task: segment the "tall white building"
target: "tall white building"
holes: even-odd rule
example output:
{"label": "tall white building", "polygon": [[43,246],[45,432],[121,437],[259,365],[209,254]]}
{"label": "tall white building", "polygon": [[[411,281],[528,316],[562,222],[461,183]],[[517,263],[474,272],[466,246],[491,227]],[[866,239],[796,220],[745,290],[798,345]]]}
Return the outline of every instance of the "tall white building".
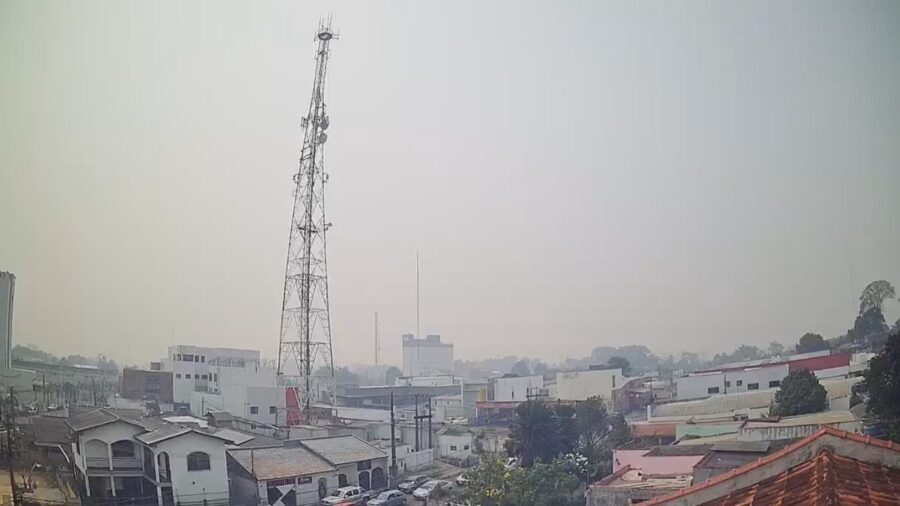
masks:
{"label": "tall white building", "polygon": [[191,414],[202,416],[209,411],[227,411],[237,416],[269,424],[284,422],[284,389],[277,386],[276,367],[272,361],[262,360],[259,351],[223,348],[211,348],[186,345],[177,345],[168,347],[168,357],[162,360],[162,370],[173,372],[173,402],[190,404]]}
{"label": "tall white building", "polygon": [[453,373],[454,360],[453,355],[453,345],[449,343],[442,343],[439,335],[429,335],[422,339],[416,338],[411,334],[406,334],[402,336],[403,354],[403,372],[405,376],[432,376]]}

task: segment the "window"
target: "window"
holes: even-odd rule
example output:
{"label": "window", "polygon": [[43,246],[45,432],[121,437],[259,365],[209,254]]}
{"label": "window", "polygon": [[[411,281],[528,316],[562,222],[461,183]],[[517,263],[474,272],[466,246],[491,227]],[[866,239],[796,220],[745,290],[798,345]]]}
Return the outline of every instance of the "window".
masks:
{"label": "window", "polygon": [[759,384],[757,383],[748,383],[747,386],[747,390],[758,390],[759,388]]}
{"label": "window", "polygon": [[743,381],[741,380],[737,380],[736,382],[736,386],[740,387],[741,385],[742,387]]}
{"label": "window", "polygon": [[464,445],[464,450],[469,450],[470,448],[470,446],[468,445]]}
{"label": "window", "polygon": [[194,358],[194,362],[200,362],[200,357],[199,355],[195,355]]}
{"label": "window", "polygon": [[201,356],[200,359],[201,359],[200,361],[204,363],[205,363],[205,356]]}
{"label": "window", "polygon": [[719,393],[720,390],[719,387],[711,387],[707,389],[707,393],[710,394],[715,394]]}
{"label": "window", "polygon": [[455,451],[457,450],[457,446],[453,445],[450,446],[450,451]]}
{"label": "window", "polygon": [[269,413],[272,414],[277,414],[277,407],[275,406],[270,406],[269,409]]}
{"label": "window", "polygon": [[187,379],[191,379],[191,374],[185,374],[185,378]]}
{"label": "window", "polygon": [[123,440],[112,443],[111,448],[113,457],[134,457],[134,446],[131,441]]}
{"label": "window", "polygon": [[780,380],[769,381],[769,388],[775,388],[780,387]]}
{"label": "window", "polygon": [[187,470],[189,471],[210,470],[210,459],[208,454],[201,452],[192,452],[187,457]]}
{"label": "window", "polygon": [[186,354],[182,355],[182,360],[185,361],[189,362],[193,362],[194,356],[189,354]]}
{"label": "window", "polygon": [[318,486],[318,494],[320,499],[326,497],[327,493],[327,478],[319,478],[317,488]]}
{"label": "window", "polygon": [[207,374],[203,374],[201,377],[202,380],[206,380],[208,379],[208,375]]}
{"label": "window", "polygon": [[218,377],[217,373],[213,373],[213,381],[218,382]]}
{"label": "window", "polygon": [[727,387],[731,387],[731,381],[725,381],[725,385],[726,389]]}
{"label": "window", "polygon": [[175,377],[177,378],[175,379],[181,379],[182,375],[180,373],[176,373]]}
{"label": "window", "polygon": [[616,387],[616,377],[613,373],[612,378],[612,388],[615,389]]}
{"label": "window", "polygon": [[258,414],[258,407],[256,406],[251,406],[250,409],[250,413],[253,414]]}

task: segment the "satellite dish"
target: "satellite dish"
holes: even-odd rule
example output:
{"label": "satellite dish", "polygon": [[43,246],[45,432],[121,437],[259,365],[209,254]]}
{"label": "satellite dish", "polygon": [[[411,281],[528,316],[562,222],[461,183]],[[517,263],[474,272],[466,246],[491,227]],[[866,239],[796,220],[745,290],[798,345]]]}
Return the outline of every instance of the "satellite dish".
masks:
{"label": "satellite dish", "polygon": [[328,129],[329,125],[330,125],[330,121],[328,116],[324,116],[320,121],[320,127],[323,131]]}
{"label": "satellite dish", "polygon": [[319,134],[318,141],[319,144],[324,144],[327,140],[327,134],[326,134],[323,132]]}

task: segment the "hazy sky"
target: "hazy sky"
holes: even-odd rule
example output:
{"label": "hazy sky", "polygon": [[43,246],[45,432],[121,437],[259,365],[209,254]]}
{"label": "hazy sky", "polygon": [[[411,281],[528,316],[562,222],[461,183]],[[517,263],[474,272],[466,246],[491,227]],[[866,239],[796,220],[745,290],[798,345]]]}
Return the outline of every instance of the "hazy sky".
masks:
{"label": "hazy sky", "polygon": [[[743,343],[793,342],[807,330],[832,337],[852,326],[859,291],[872,279],[900,280],[900,2],[521,2],[301,2],[1,1],[0,8],[0,268],[18,275],[14,335],[58,353],[107,354],[118,360],[142,364],[162,356],[172,342],[256,348],[273,357],[277,344],[292,187],[313,75],[314,34],[319,16],[331,12],[341,37],[333,46],[327,93],[332,124],[327,145],[330,285],[336,363],[372,362],[372,313],[379,311],[384,361],[400,363],[400,335],[415,328],[415,251],[421,251],[423,330],[455,343],[457,359],[516,354],[557,361],[563,356],[585,356],[594,346],[644,343],[657,351],[719,352]],[[900,315],[900,302],[885,308],[891,323]]]}

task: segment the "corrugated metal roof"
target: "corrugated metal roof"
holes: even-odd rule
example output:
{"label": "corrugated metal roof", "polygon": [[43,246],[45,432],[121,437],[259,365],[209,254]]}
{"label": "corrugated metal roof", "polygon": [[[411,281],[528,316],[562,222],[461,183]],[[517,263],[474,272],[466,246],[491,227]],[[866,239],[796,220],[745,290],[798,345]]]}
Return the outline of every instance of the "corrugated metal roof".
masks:
{"label": "corrugated metal roof", "polygon": [[760,453],[765,453],[769,451],[771,445],[771,441],[726,441],[713,445],[710,451],[721,452],[737,452]]}
{"label": "corrugated metal roof", "polygon": [[303,440],[301,444],[333,464],[337,465],[387,457],[386,453],[353,435],[316,438]]}
{"label": "corrugated metal roof", "polygon": [[67,419],[66,423],[73,431],[77,432],[101,426],[118,421],[123,421],[130,424],[140,426],[136,421],[124,418],[104,409],[99,409],[94,411],[72,416]]}
{"label": "corrugated metal roof", "polygon": [[824,425],[856,422],[857,418],[848,410],[841,411],[827,411],[813,414],[785,417],[776,422],[756,422],[750,421],[745,424],[743,428],[758,428],[784,426],[815,425]]}
{"label": "corrugated metal roof", "polygon": [[192,429],[176,425],[166,425],[154,429],[146,433],[140,434],[135,436],[135,439],[145,444],[151,445],[165,440],[191,432],[192,432]]}
{"label": "corrugated metal roof", "polygon": [[283,447],[273,448],[229,450],[229,455],[249,473],[259,480],[267,480],[300,476],[306,476],[321,473],[335,471],[335,467],[327,461],[305,448],[297,446],[288,448]]}

